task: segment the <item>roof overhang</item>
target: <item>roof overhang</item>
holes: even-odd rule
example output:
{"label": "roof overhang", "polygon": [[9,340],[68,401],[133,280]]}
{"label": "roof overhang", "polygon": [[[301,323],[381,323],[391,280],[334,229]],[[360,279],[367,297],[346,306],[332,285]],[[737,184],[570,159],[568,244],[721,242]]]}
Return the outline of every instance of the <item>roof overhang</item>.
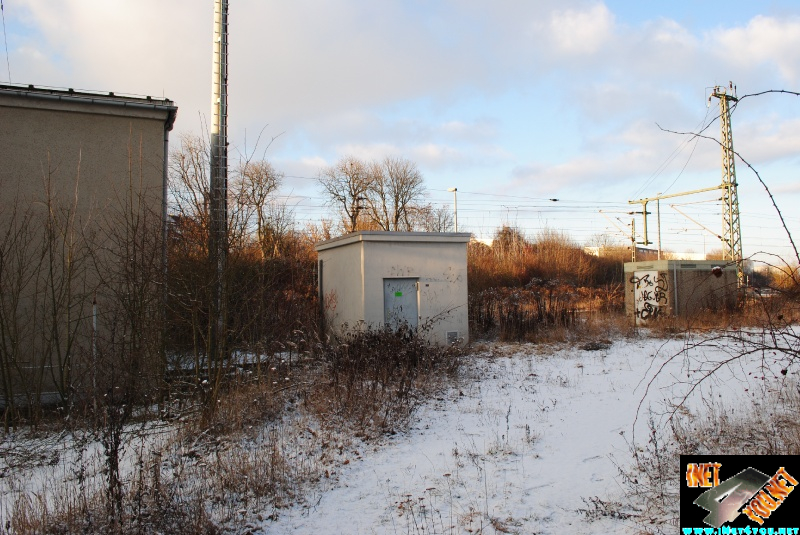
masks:
{"label": "roof overhang", "polygon": [[409,243],[468,243],[472,237],[471,233],[444,232],[445,233],[425,232],[400,232],[378,231],[359,231],[321,242],[315,245],[315,250],[318,252],[357,243],[370,242]]}

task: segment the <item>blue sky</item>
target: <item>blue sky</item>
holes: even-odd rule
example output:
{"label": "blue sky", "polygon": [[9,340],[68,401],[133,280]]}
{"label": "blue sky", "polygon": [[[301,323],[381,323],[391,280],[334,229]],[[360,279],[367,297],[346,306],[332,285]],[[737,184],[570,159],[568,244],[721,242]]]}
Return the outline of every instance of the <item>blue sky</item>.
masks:
{"label": "blue sky", "polygon": [[[710,87],[734,81],[740,95],[771,89],[800,90],[800,4],[793,2],[509,0],[368,1],[360,0],[294,1],[236,0],[231,2],[230,131],[235,149],[252,148],[258,133],[276,138],[265,155],[287,175],[283,189],[301,225],[329,216],[314,178],[321,168],[348,154],[369,159],[392,155],[414,159],[425,176],[430,203],[452,205],[449,187],[458,187],[459,227],[488,239],[500,224],[516,225],[532,237],[544,227],[566,230],[579,244],[605,233],[624,243],[624,234],[599,213],[600,208],[621,227],[630,223],[628,200],[716,185],[720,182],[720,149],[711,141],[696,141],[658,129],[689,131],[716,117],[715,101],[707,108]],[[212,0],[3,0],[12,82],[166,96],[180,107],[175,135],[197,133],[210,109]],[[735,148],[757,168],[774,193],[793,231],[800,236],[800,97],[769,95],[744,100],[733,116]],[[744,251],[747,256],[763,251],[787,255],[791,252],[766,195],[753,174],[738,163]],[[720,248],[717,240],[668,205],[693,202],[680,208],[713,230],[721,228],[719,207],[712,194],[662,202],[662,242],[668,250],[702,252]],[[8,68],[0,70],[0,81],[8,80]],[[719,136],[716,123],[707,132]]]}

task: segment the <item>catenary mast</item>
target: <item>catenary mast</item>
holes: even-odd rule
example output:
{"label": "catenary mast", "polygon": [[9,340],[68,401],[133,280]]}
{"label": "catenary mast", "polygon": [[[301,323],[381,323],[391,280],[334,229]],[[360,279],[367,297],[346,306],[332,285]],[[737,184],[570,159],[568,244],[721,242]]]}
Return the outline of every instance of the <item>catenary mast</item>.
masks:
{"label": "catenary mast", "polygon": [[738,102],[733,85],[730,83],[729,92],[724,87],[716,86],[711,96],[720,99],[721,136],[722,164],[722,231],[723,259],[736,263],[738,285],[741,289],[744,285],[743,258],[736,174],[735,169],[735,155],[733,147],[730,102]]}
{"label": "catenary mast", "polygon": [[212,121],[209,139],[210,145],[210,213],[209,256],[214,275],[209,338],[209,358],[220,367],[225,360],[226,352],[225,336],[226,328],[226,291],[225,276],[228,248],[227,213],[227,101],[228,47],[228,0],[214,0],[214,31],[212,73]]}

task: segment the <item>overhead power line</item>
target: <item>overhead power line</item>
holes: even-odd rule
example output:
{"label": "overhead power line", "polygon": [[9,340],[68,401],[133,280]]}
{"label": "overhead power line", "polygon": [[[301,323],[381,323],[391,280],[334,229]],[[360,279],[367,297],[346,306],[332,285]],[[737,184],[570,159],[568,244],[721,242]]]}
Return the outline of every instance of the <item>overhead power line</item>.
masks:
{"label": "overhead power line", "polygon": [[0,15],[2,15],[2,20],[4,37],[5,51],[7,63],[8,77],[8,83],[12,82],[10,70],[10,62],[8,50],[7,37],[4,12],[4,5],[2,0],[0,0]]}

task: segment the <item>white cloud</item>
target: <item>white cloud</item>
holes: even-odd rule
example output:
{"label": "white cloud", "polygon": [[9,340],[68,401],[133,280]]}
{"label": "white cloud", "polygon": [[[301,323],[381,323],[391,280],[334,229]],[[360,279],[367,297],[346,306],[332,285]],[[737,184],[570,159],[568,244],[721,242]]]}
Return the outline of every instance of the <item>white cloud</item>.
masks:
{"label": "white cloud", "polygon": [[[539,188],[555,192],[562,188],[595,197],[601,190],[622,198],[658,170],[683,138],[659,131],[655,123],[677,130],[691,130],[704,118],[706,87],[734,79],[742,93],[800,83],[800,18],[759,16],[740,26],[713,28],[717,21],[702,21],[691,29],[670,16],[670,5],[661,3],[648,20],[634,24],[601,2],[581,0],[494,0],[441,0],[437,2],[299,0],[295,2],[236,1],[231,3],[230,132],[235,139],[268,126],[266,136],[284,133],[267,152],[287,174],[308,177],[346,153],[374,160],[394,154],[415,159],[426,174],[440,180],[485,174],[496,177],[491,183],[476,181],[472,189]],[[177,131],[200,131],[200,117],[210,114],[212,3],[193,0],[25,0],[19,19],[27,31],[20,31],[10,61],[17,82],[169,96],[180,106]],[[800,145],[798,111],[784,109],[778,97],[748,99],[739,106],[734,122],[737,149],[760,165],[791,156]],[[688,168],[717,177],[718,151],[711,142],[701,142]],[[689,157],[684,149],[663,174],[672,180]],[[297,179],[297,188],[312,181]],[[610,191],[621,183],[622,193]]]}
{"label": "white cloud", "polygon": [[800,18],[795,16],[782,19],[758,15],[743,27],[720,29],[710,32],[708,38],[721,57],[740,68],[750,70],[754,68],[764,66],[776,68],[785,81],[792,84],[800,83]]}
{"label": "white cloud", "polygon": [[567,54],[586,55],[597,53],[602,46],[611,38],[614,27],[614,16],[604,4],[598,3],[584,10],[574,9],[553,12],[550,18],[549,29],[554,39],[554,43],[559,50]]}

